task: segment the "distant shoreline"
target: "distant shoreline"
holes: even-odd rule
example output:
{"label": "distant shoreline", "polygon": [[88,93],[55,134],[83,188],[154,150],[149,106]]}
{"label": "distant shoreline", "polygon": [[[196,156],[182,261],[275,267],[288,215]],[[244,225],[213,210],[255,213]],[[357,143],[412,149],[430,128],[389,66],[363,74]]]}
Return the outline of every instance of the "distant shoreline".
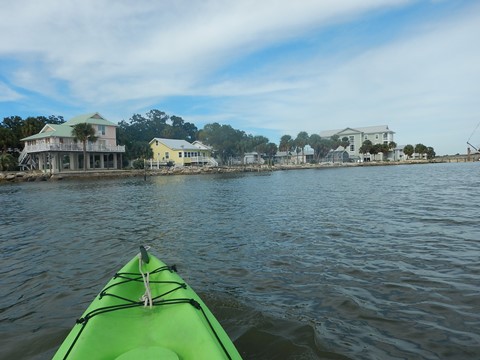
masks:
{"label": "distant shoreline", "polygon": [[32,171],[28,172],[16,171],[0,172],[0,183],[24,182],[45,181],[58,181],[66,179],[87,179],[98,178],[96,179],[123,177],[143,177],[160,176],[214,174],[227,173],[264,172],[292,170],[313,169],[324,169],[354,167],[379,166],[408,165],[415,165],[437,163],[460,162],[465,162],[478,161],[478,156],[469,160],[464,156],[459,157],[439,158],[431,160],[416,160],[392,162],[388,161],[353,163],[332,163],[289,165],[246,165],[230,166],[208,167],[183,167],[146,170],[128,169],[130,170],[90,170],[86,172],[80,171],[73,172],[67,171],[55,174],[46,173],[39,171]]}

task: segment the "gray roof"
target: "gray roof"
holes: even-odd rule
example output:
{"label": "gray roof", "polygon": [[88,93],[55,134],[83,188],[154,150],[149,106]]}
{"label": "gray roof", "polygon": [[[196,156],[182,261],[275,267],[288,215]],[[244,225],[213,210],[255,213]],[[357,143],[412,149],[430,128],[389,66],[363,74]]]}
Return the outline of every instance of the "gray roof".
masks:
{"label": "gray roof", "polygon": [[204,144],[201,142],[197,140],[192,143],[192,145],[193,145],[200,149],[205,150],[212,150],[212,147]]}
{"label": "gray roof", "polygon": [[159,138],[155,138],[150,141],[150,144],[155,141],[158,141],[163,144],[169,148],[173,150],[199,150],[199,148],[184,140],[174,139]]}
{"label": "gray roof", "polygon": [[330,137],[337,134],[340,135],[345,135],[359,133],[369,134],[380,133],[386,133],[384,132],[395,133],[389,129],[387,125],[378,125],[376,126],[362,127],[352,128],[346,127],[348,128],[340,129],[323,131],[318,134],[322,137]]}

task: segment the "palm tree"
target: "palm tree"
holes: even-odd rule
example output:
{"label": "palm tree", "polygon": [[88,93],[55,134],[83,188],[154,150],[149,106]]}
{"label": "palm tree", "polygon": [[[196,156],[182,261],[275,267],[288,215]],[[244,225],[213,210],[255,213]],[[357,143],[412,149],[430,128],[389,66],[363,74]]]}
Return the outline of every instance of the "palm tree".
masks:
{"label": "palm tree", "polygon": [[290,135],[283,135],[280,140],[279,149],[281,151],[285,151],[287,159],[287,164],[288,164],[290,157],[290,153],[293,147],[293,145],[294,141]]}
{"label": "palm tree", "polygon": [[87,168],[86,145],[87,141],[94,142],[98,139],[95,135],[96,131],[92,125],[88,123],[80,123],[73,126],[72,133],[75,142],[80,141],[83,143],[83,158],[84,162],[83,166],[85,172]]}
{"label": "palm tree", "polygon": [[371,149],[373,146],[372,142],[369,140],[365,140],[362,144],[360,148],[359,149],[359,153],[363,154],[363,157],[365,157],[365,154],[369,153]]}
{"label": "palm tree", "polygon": [[309,138],[309,136],[307,132],[303,131],[301,131],[297,136],[295,140],[294,139],[295,144],[297,147],[297,164],[298,162],[298,155],[300,149],[302,153],[302,161],[305,162],[304,151],[304,147],[308,144]]}
{"label": "palm tree", "polygon": [[314,157],[316,162],[318,162],[320,157],[320,154],[322,146],[322,138],[317,134],[314,134],[310,135],[308,143],[314,150]]}
{"label": "palm tree", "polygon": [[414,151],[415,151],[413,146],[409,144],[410,145],[406,145],[403,150],[404,153],[407,157],[407,159],[411,157],[413,155]]}
{"label": "palm tree", "polygon": [[394,151],[397,146],[396,142],[392,141],[391,140],[388,144],[388,147],[390,151],[393,151],[393,158],[394,162],[396,160],[395,157],[395,151]]}

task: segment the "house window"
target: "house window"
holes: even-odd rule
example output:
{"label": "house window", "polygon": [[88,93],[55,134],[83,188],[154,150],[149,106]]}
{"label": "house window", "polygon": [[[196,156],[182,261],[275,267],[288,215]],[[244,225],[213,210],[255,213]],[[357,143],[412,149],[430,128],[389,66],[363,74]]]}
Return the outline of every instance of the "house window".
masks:
{"label": "house window", "polygon": [[364,138],[364,140],[368,140],[368,135],[365,135]]}
{"label": "house window", "polygon": [[182,152],[179,152],[179,158],[182,158]]}
{"label": "house window", "polygon": [[383,134],[383,139],[386,140],[388,139],[388,134],[386,133]]}
{"label": "house window", "polygon": [[354,136],[349,136],[349,140],[350,144],[353,144],[354,142]]}
{"label": "house window", "polygon": [[354,150],[354,146],[352,143],[350,146],[350,151],[353,152]]}
{"label": "house window", "polygon": [[377,133],[375,136],[376,141],[377,140],[379,139],[379,135]]}
{"label": "house window", "polygon": [[165,158],[168,159],[169,159],[169,152],[166,152],[165,154]]}
{"label": "house window", "polygon": [[158,146],[158,140],[156,140],[156,146]]}
{"label": "house window", "polygon": [[99,134],[104,135],[105,135],[105,125],[98,125],[98,130]]}

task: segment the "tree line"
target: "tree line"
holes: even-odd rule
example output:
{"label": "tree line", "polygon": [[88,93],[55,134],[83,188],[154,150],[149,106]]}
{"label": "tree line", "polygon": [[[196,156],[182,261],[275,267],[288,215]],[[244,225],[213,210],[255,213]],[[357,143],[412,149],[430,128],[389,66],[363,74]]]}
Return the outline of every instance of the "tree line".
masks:
{"label": "tree line", "polygon": [[48,117],[43,116],[31,117],[24,119],[19,116],[15,116],[5,117],[0,125],[0,171],[13,170],[17,168],[18,163],[17,159],[24,145],[21,139],[38,133],[46,124],[60,124],[65,122],[64,117],[52,115]]}
{"label": "tree line", "polygon": [[[341,146],[346,148],[350,145],[348,137],[339,138],[338,134],[326,139],[317,134],[309,134],[304,131],[300,131],[295,138],[289,135],[281,136],[279,144],[272,142],[266,137],[258,135],[252,135],[228,125],[222,125],[216,122],[205,125],[202,129],[198,129],[193,123],[187,122],[181,117],[167,114],[157,109],[152,109],[143,115],[135,114],[127,120],[120,121],[117,130],[117,140],[120,145],[125,145],[126,149],[125,159],[147,159],[153,156],[149,143],[155,137],[175,139],[181,139],[191,142],[198,140],[212,147],[215,152],[215,156],[225,164],[231,159],[238,158],[249,152],[258,152],[272,161],[278,151],[284,152],[287,157],[304,155],[305,148],[308,144],[314,151],[314,162],[318,162],[328,154],[330,150],[334,150]],[[61,124],[65,122],[63,116],[52,115],[48,117],[42,116],[22,118],[18,116],[5,117],[0,125],[0,171],[16,167],[16,158],[23,147],[22,138],[36,134],[47,124]],[[369,153],[375,157],[379,153],[386,154],[397,146],[393,141],[388,144],[373,144],[366,139],[359,150],[363,155]],[[414,154],[425,154],[429,158],[435,157],[435,153],[432,147],[417,144],[405,146],[404,152],[409,158]]]}

